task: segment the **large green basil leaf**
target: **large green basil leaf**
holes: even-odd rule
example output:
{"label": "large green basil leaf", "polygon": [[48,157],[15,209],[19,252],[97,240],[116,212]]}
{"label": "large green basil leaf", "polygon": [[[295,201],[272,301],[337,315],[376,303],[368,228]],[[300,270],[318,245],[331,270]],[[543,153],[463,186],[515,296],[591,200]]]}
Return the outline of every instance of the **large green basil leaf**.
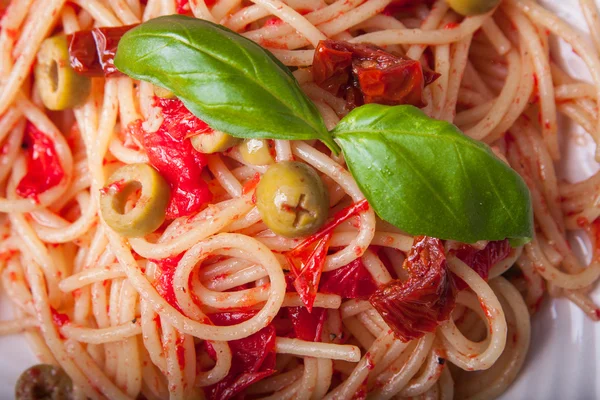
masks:
{"label": "large green basil leaf", "polygon": [[499,240],[511,237],[511,243],[523,243],[533,236],[533,216],[529,190],[520,176],[492,153],[489,147],[465,136],[454,125],[429,118],[417,108],[410,106],[397,106],[393,107],[370,104],[355,109],[343,119],[333,131],[334,137],[343,150],[347,163],[359,186],[379,216],[411,235],[424,235],[470,243],[480,240]]}
{"label": "large green basil leaf", "polygon": [[214,128],[238,137],[298,140],[320,139],[337,152],[337,148],[317,109],[302,91],[290,71],[269,52],[250,40],[224,27],[204,20],[178,15],[171,15],[150,20],[127,32],[120,41],[114,62],[120,71],[136,79],[147,81],[170,90],[179,97],[190,111]]}

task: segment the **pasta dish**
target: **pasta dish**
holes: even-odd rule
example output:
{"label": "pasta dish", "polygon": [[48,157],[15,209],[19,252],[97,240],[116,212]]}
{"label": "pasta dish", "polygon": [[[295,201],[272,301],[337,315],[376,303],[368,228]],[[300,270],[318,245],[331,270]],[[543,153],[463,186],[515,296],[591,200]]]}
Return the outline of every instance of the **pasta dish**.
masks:
{"label": "pasta dish", "polygon": [[[576,184],[559,179],[556,167],[565,153],[559,117],[581,126],[598,143],[600,139],[600,20],[593,0],[574,1],[587,20],[592,41],[532,0],[0,0],[0,279],[13,311],[13,319],[0,321],[0,335],[24,334],[40,363],[24,372],[14,386],[16,399],[492,399],[502,395],[520,373],[531,342],[530,320],[546,297],[566,297],[593,321],[600,320],[600,309],[588,296],[600,274],[598,246],[600,173]],[[588,67],[592,83],[576,80],[557,65],[552,40],[564,40]],[[588,235],[594,251],[589,266],[574,254],[567,237],[580,229]]]}

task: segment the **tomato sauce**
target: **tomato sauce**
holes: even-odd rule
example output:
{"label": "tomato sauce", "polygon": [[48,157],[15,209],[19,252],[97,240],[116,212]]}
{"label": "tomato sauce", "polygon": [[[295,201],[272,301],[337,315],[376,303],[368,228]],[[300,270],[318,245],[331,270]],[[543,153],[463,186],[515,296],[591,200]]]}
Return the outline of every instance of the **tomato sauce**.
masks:
{"label": "tomato sauce", "polygon": [[111,194],[115,194],[119,193],[123,189],[125,185],[125,181],[124,180],[121,180],[114,182],[100,189],[100,193],[103,195]]}
{"label": "tomato sauce", "polygon": [[159,276],[154,285],[157,291],[169,304],[180,312],[183,313],[183,312],[177,301],[176,295],[174,291],[173,280],[174,275],[177,265],[184,255],[180,253],[180,255],[159,260],[149,260],[157,264],[159,271]]}
{"label": "tomato sauce", "polygon": [[184,341],[185,339],[183,335],[179,335],[176,342],[175,347],[176,345],[176,357],[177,355],[178,364],[182,371],[185,367],[185,354]]}
{"label": "tomato sauce", "polygon": [[[253,177],[253,178],[248,181],[243,185],[242,190],[242,194],[245,195],[253,191],[257,186],[260,181],[261,177],[259,173],[256,173]],[[254,203],[256,203],[255,200]]]}
{"label": "tomato sauce", "polygon": [[176,0],[176,6],[177,4],[176,11],[179,14],[184,14],[190,11],[189,0]]}
{"label": "tomato sauce", "polygon": [[[58,328],[62,327],[70,323],[70,319],[68,315],[63,313],[58,312],[57,310],[52,307],[49,309],[51,310],[51,314],[54,325]],[[58,329],[58,334],[61,339],[65,339],[65,337],[60,331],[60,329]]]}
{"label": "tomato sauce", "polygon": [[70,323],[70,319],[68,315],[63,313],[58,312],[58,311],[53,308],[51,308],[51,312],[53,321],[56,326],[61,327],[69,323]]}
{"label": "tomato sauce", "polygon": [[395,16],[402,13],[413,12],[417,5],[424,4],[430,5],[434,2],[431,0],[393,0],[390,4],[386,6],[382,13],[382,14],[390,16]]}
{"label": "tomato sauce", "polygon": [[596,218],[590,225],[586,218],[580,225],[578,218],[578,224],[583,228],[587,228],[591,235],[590,239],[591,239],[593,247],[593,260],[600,260],[600,218]]}
{"label": "tomato sauce", "polygon": [[26,198],[31,198],[37,201],[39,195],[44,192],[58,185],[64,177],[64,173],[57,152],[51,139],[34,125],[28,121],[23,141],[23,145],[27,150],[27,173],[17,185],[16,191],[19,196]]}

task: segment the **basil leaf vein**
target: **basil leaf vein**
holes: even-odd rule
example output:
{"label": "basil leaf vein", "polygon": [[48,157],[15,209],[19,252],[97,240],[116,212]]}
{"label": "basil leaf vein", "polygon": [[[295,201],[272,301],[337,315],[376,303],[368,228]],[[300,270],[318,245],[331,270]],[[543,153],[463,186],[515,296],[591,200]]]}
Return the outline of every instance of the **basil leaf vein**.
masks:
{"label": "basil leaf vein", "polygon": [[115,66],[122,72],[136,79],[147,81],[170,90],[180,99],[190,111],[212,127],[238,137],[295,140],[319,139],[337,153],[339,149],[325,126],[322,118],[316,107],[302,91],[292,73],[269,52],[250,40],[222,26],[206,21],[179,15],[171,15],[150,20],[129,31],[121,38],[115,58]]}
{"label": "basil leaf vein", "polygon": [[470,243],[480,240],[499,240],[510,238],[513,243],[524,243],[533,236],[533,216],[529,190],[519,175],[494,155],[488,146],[467,137],[451,124],[429,118],[417,108],[410,106],[386,106],[370,104],[356,109],[343,118],[332,133],[343,150],[348,166],[365,196],[380,217],[412,235],[424,235]]}

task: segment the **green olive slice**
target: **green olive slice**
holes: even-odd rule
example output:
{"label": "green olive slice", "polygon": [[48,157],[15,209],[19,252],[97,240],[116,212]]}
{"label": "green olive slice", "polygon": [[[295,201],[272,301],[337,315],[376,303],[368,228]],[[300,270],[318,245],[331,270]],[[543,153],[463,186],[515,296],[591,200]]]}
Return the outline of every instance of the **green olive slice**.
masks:
{"label": "green olive slice", "polygon": [[72,393],[73,387],[72,382],[68,375],[60,368],[49,364],[40,364],[29,368],[22,373],[17,382],[15,388],[15,400],[67,400],[72,398]]}
{"label": "green olive slice", "polygon": [[282,236],[293,238],[309,235],[315,232],[324,224],[329,212],[329,199],[328,192],[323,182],[314,169],[304,163],[288,161],[272,165],[262,177],[256,189],[256,200],[258,209],[264,222],[273,232]]}
{"label": "green olive slice", "polygon": [[45,39],[42,43],[38,52],[36,64],[34,70],[35,77],[40,93],[41,99],[47,109],[54,110],[63,110],[76,107],[81,105],[86,101],[91,89],[91,79],[87,77],[77,74],[72,68],[70,64],[67,40],[64,35],[58,35]]}
{"label": "green olive slice", "polygon": [[489,11],[495,7],[499,4],[500,0],[446,0],[450,7],[456,12],[464,16],[471,16],[483,14]]}
{"label": "green olive slice", "polygon": [[[106,186],[101,190],[100,204],[102,216],[106,223],[119,234],[126,237],[141,237],[156,230],[165,220],[166,210],[170,197],[170,189],[168,184],[165,180],[157,171],[147,164],[128,164],[116,170],[109,179]],[[139,192],[139,197],[132,208],[126,211],[126,205],[130,197]]]}
{"label": "green olive slice", "polygon": [[275,161],[271,152],[271,145],[269,141],[264,139],[245,139],[238,147],[242,159],[249,164],[254,165],[266,165],[273,164]]}
{"label": "green olive slice", "polygon": [[211,132],[198,134],[190,138],[192,146],[200,153],[210,154],[224,151],[238,144],[242,140],[223,132],[215,130]]}

